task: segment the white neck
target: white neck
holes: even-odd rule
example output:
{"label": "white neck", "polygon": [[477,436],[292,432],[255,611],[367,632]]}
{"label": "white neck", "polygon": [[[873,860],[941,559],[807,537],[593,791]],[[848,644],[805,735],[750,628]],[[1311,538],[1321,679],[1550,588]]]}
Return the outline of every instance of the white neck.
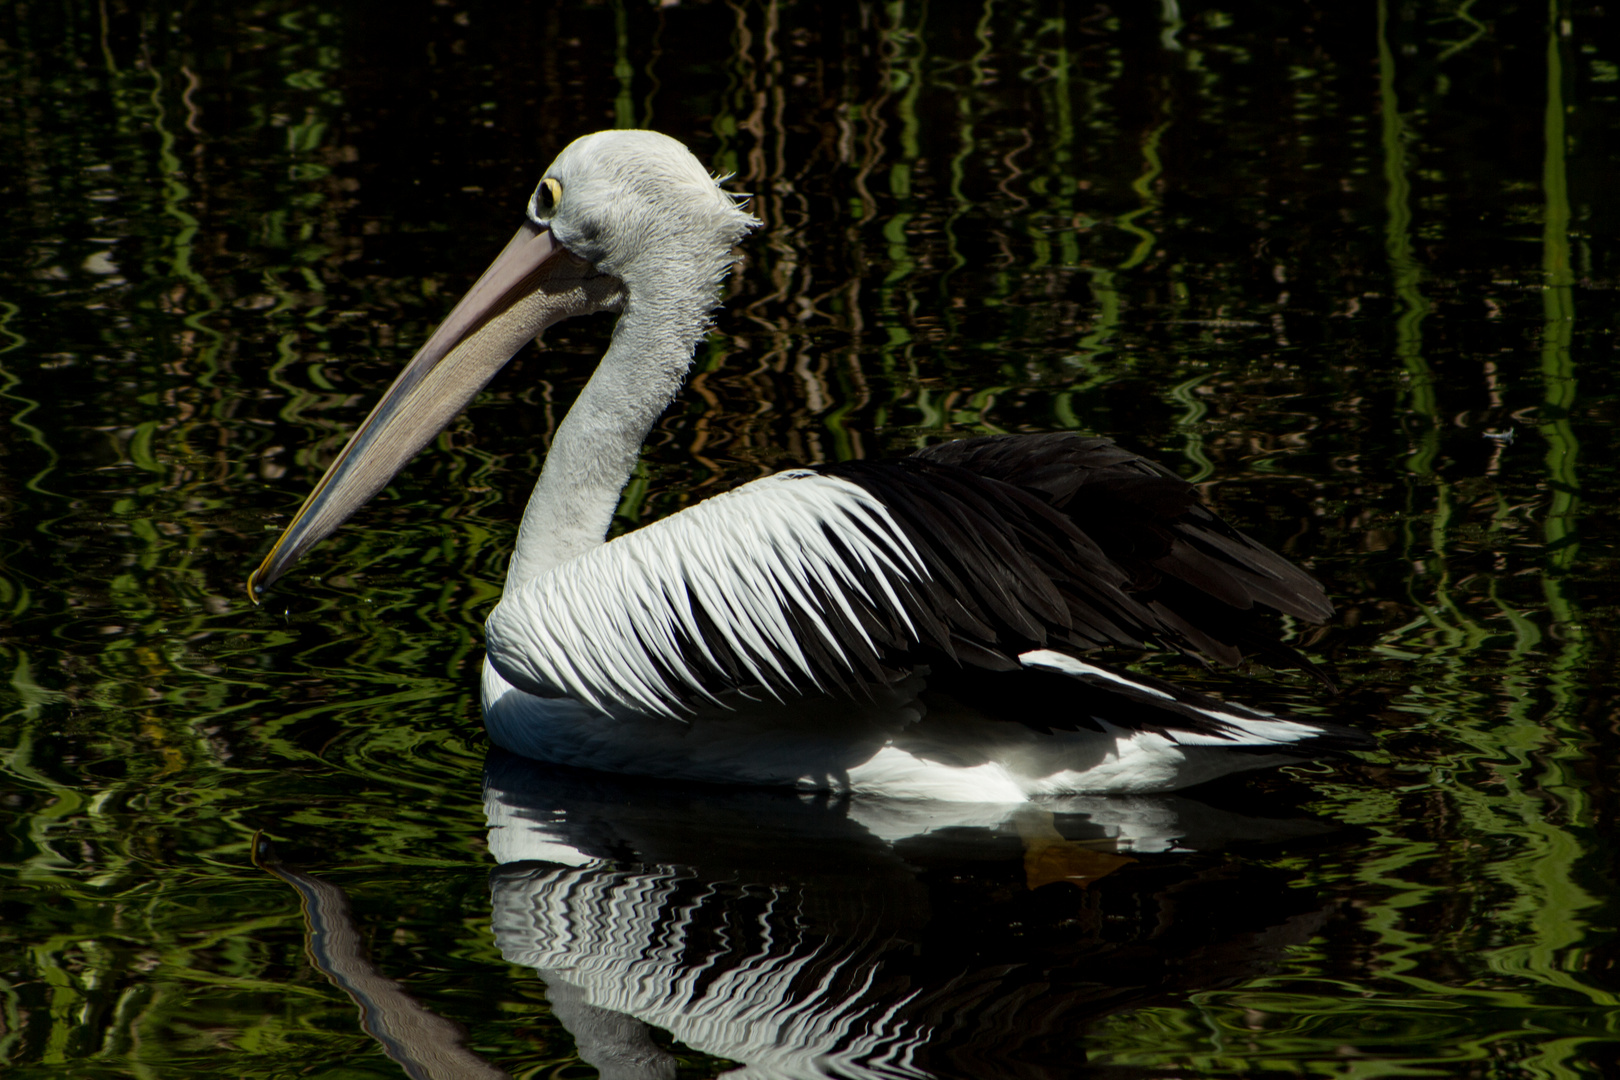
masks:
{"label": "white neck", "polygon": [[661,289],[631,290],[605,356],[558,429],[523,517],[505,583],[508,590],[603,543],[623,490],[638,460],[641,444],[682,383],[697,342],[704,336],[714,285],[705,282],[706,290],[652,301],[638,299],[638,291],[658,295]]}

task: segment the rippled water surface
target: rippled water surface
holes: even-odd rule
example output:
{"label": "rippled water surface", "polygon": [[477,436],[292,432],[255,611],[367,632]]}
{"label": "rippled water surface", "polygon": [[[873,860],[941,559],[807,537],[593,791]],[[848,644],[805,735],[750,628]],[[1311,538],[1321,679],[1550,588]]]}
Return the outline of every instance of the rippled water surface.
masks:
{"label": "rippled water surface", "polygon": [[[1616,920],[1617,328],[1620,324],[1620,15],[1583,2],[940,4],[95,2],[12,0],[0,21],[0,1068],[10,1077],[474,1077],[707,1076],[746,1066],[753,1076],[1590,1075],[1620,1064]],[[1150,656],[1140,666],[1253,702],[1366,727],[1382,748],[1348,765],[1260,777],[1162,800],[1076,801],[1042,815],[948,814],[552,774],[488,752],[476,709],[481,627],[548,437],[606,342],[607,320],[564,324],[519,357],[393,487],[254,608],[241,584],[345,435],[512,230],[541,167],[575,135],[607,126],[652,126],[681,138],[752,199],[762,220],[689,385],[656,429],[620,511],[625,528],[784,465],[881,455],[972,432],[1076,430],[1111,436],[1193,478],[1222,512],[1320,575],[1341,609],[1327,629],[1284,628],[1339,675],[1337,695],[1286,672],[1206,673]]]}

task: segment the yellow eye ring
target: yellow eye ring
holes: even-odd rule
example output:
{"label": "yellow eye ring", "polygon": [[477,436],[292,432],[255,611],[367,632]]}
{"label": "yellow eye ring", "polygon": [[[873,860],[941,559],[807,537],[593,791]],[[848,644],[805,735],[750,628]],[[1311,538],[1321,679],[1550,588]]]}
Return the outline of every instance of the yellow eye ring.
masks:
{"label": "yellow eye ring", "polygon": [[562,197],[563,191],[561,183],[556,179],[548,177],[541,180],[536,190],[534,198],[534,209],[541,214],[549,214],[555,207]]}

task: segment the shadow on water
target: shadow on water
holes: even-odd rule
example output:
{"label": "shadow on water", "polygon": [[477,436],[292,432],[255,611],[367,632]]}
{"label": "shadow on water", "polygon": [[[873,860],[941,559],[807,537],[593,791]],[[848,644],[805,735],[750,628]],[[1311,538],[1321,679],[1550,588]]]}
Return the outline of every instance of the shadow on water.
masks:
{"label": "shadow on water", "polygon": [[[14,0],[0,9],[0,920],[0,1068],[9,1076],[399,1076],[346,995],[310,959],[295,890],[253,865],[266,838],[292,874],[347,898],[353,955],[514,1077],[586,1076],[574,1016],[632,1036],[644,1022],[680,1077],[706,1077],[761,1053],[756,1031],[704,1034],[671,1004],[801,964],[776,997],[834,1051],[926,1069],[1075,1070],[1074,1047],[1097,1074],[1588,1076],[1620,1061],[1616,646],[1620,279],[1620,56],[1612,11],[1592,3],[1227,4],[595,2],[484,6],[449,0],[176,4],[152,0]],[[560,865],[505,861],[491,922],[476,691],[484,619],[545,444],[605,344],[606,322],[556,327],[264,609],[247,605],[241,580],[380,390],[509,233],[539,167],[582,131],[635,123],[670,132],[748,192],[761,219],[688,387],[656,428],[619,511],[625,529],[783,465],[883,455],[974,432],[1072,429],[1113,436],[1193,478],[1225,516],[1322,577],[1341,612],[1325,630],[1279,629],[1339,675],[1341,695],[1262,669],[1237,679],[1143,656],[1142,670],[1378,733],[1383,752],[1338,770],[1254,778],[1192,799],[1263,820],[1300,805],[1332,828],[1326,836],[1121,852],[1104,808],[931,832],[852,807],[763,798],[719,822],[690,797],[653,803],[493,772],[517,835],[576,853]],[[549,933],[558,920],[617,929],[570,953]],[[1217,819],[1168,803],[1166,831],[1195,836]],[[856,968],[896,991],[887,1021],[853,980]],[[643,964],[647,982],[614,984],[591,965]],[[953,995],[1051,1018],[1039,1031]],[[660,933],[680,951],[613,958]]]}

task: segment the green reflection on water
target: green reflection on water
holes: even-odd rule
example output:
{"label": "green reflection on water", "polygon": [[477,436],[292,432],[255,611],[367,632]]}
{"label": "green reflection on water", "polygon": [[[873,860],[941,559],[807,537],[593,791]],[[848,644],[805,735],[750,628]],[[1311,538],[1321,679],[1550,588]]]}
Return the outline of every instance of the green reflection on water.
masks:
{"label": "green reflection on water", "polygon": [[[1617,163],[1612,37],[1587,9],[1485,10],[1479,4],[1103,9],[984,2],[960,17],[937,5],[572,5],[506,14],[451,2],[405,27],[391,10],[276,1],[217,11],[115,4],[14,5],[0,30],[0,125],[14,158],[0,276],[0,617],[4,912],[0,922],[0,1060],[11,1075],[283,1075],[296,1068],[397,1076],[359,1030],[352,1005],[306,964],[297,904],[248,859],[253,830],[350,891],[378,961],[516,1076],[582,1069],[530,974],[502,963],[488,933],[475,686],[481,636],[526,484],[605,336],[603,324],[559,328],[264,611],[246,607],[239,579],[369,402],[500,240],[541,163],[582,130],[647,123],[676,133],[749,192],[764,221],[691,388],[655,432],[619,516],[640,523],[784,462],[866,456],[975,431],[1074,428],[1112,434],[1179,467],[1244,527],[1314,565],[1340,600],[1343,621],[1306,646],[1338,666],[1346,694],[1328,698],[1284,675],[1247,684],[1147,660],[1153,671],[1382,732],[1388,754],[1345,772],[1305,777],[1319,812],[1369,831],[1356,846],[1261,855],[1337,905],[1333,930],[1287,948],[1270,974],[1163,993],[1070,1036],[1095,1065],[1211,1073],[1591,1075],[1613,1059],[1613,524],[1615,211],[1605,189]],[[721,1068],[692,1054],[689,1076]]]}
{"label": "green reflection on water", "polygon": [[1395,87],[1396,67],[1389,40],[1387,1],[1378,0],[1379,81],[1388,219],[1386,244],[1394,290],[1401,307],[1395,322],[1395,355],[1407,372],[1411,410],[1423,419],[1424,429],[1409,462],[1409,469],[1421,475],[1430,474],[1439,445],[1433,375],[1422,354],[1421,323],[1429,308],[1419,286],[1421,271],[1412,253],[1410,191],[1405,147],[1409,137],[1402,120]]}

